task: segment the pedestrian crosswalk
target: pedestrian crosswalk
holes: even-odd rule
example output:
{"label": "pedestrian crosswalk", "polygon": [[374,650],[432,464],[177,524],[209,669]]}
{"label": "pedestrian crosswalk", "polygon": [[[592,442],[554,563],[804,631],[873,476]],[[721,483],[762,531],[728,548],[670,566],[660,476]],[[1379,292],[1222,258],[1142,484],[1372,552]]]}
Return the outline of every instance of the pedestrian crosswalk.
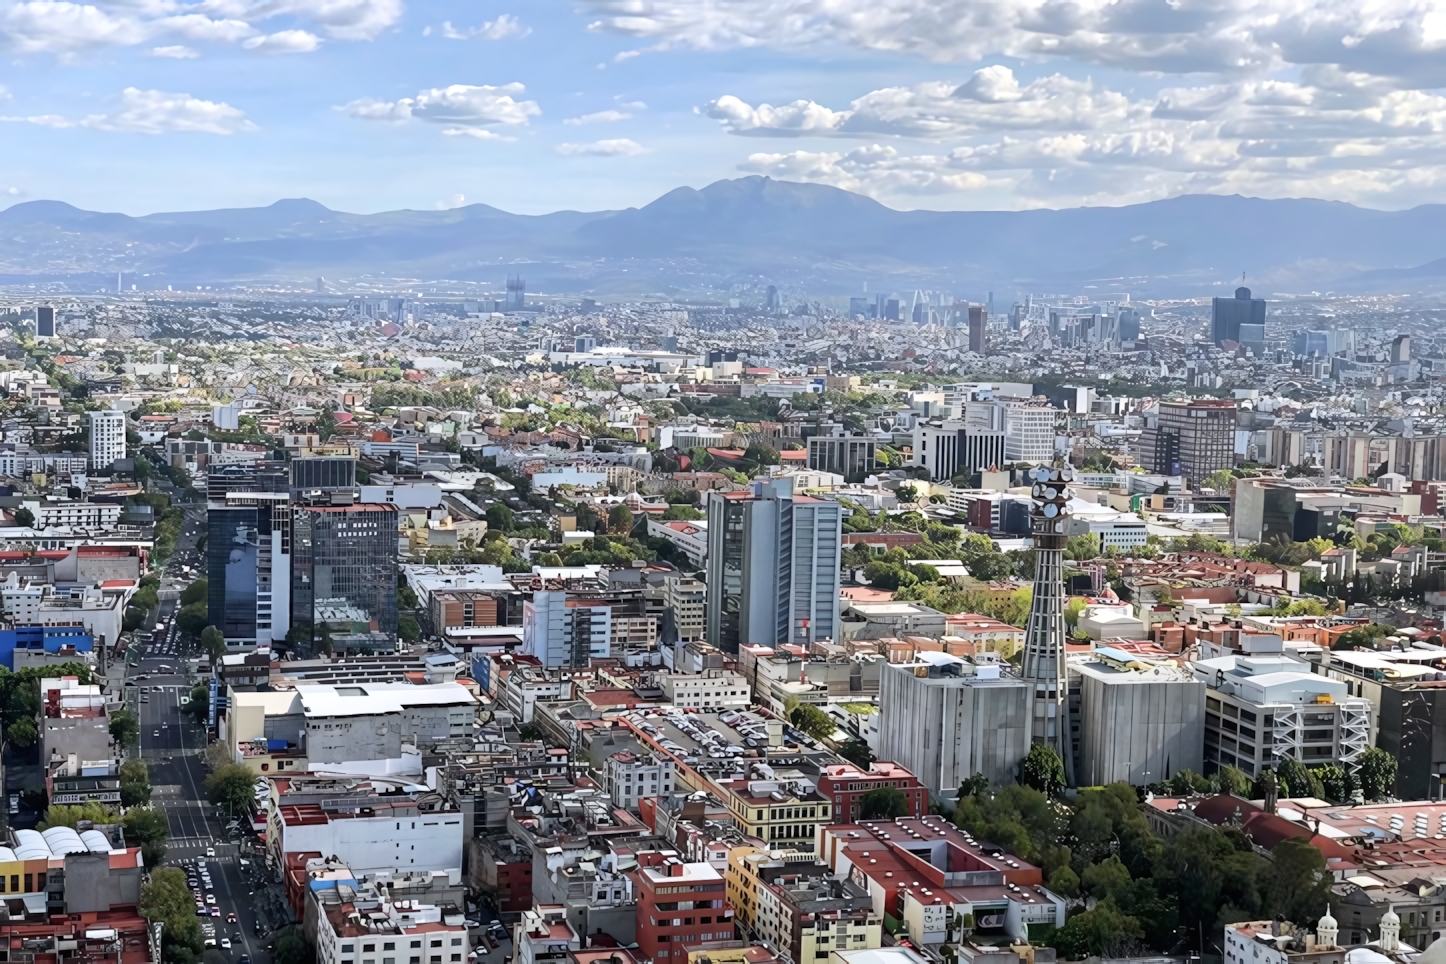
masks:
{"label": "pedestrian crosswalk", "polygon": [[214,836],[179,836],[169,838],[168,847],[173,850],[215,847],[218,854],[228,854],[236,852],[236,845]]}

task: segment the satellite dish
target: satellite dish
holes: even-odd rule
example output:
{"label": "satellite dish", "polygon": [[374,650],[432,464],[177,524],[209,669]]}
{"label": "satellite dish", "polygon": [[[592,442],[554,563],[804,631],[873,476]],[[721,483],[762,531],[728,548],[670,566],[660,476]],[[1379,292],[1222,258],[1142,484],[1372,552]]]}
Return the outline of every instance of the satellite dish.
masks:
{"label": "satellite dish", "polygon": [[1042,482],[1047,481],[1049,477],[1049,472],[1047,468],[1043,466],[1037,466],[1032,473],[1033,478],[1037,481]]}
{"label": "satellite dish", "polygon": [[1053,518],[1059,514],[1059,507],[1053,503],[1045,504],[1043,511],[1045,516],[1049,518]]}
{"label": "satellite dish", "polygon": [[1052,500],[1058,497],[1058,491],[1053,487],[1049,487],[1044,490],[1045,498]]}

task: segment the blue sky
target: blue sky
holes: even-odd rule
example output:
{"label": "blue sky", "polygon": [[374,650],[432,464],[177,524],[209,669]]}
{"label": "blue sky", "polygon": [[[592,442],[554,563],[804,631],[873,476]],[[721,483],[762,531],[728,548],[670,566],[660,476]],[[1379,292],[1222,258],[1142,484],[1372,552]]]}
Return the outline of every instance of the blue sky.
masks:
{"label": "blue sky", "polygon": [[669,189],[753,173],[832,184],[905,208],[968,209],[1131,203],[1193,192],[1324,197],[1390,209],[1446,200],[1446,5],[1440,0],[1114,0],[530,0],[525,4],[485,0],[122,0],[92,4],[53,0],[0,1],[0,38],[8,48],[1,113],[9,126],[0,186],[14,200],[56,198],[89,208],[132,213],[258,204],[305,195],[342,210],[373,211],[482,202],[522,213],[644,205]]}

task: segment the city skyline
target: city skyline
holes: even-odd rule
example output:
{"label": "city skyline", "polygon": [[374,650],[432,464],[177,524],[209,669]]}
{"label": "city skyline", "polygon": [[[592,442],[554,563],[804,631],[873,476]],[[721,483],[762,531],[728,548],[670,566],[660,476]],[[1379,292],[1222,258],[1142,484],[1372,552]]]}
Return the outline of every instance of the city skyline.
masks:
{"label": "city skyline", "polygon": [[905,208],[964,210],[1123,204],[1190,193],[1326,198],[1391,209],[1442,200],[1440,60],[1437,14],[1403,3],[1368,12],[1317,2],[1165,7],[1135,2],[1049,11],[1019,0],[981,12],[964,4],[896,0],[877,11],[851,0],[822,13],[801,2],[662,3],[635,9],[607,0],[479,5],[360,0],[345,3],[88,5],[37,0],[11,6],[0,27],[13,59],[2,111],[20,148],[0,171],[0,199],[54,198],[92,209],[132,213],[256,205],[299,195],[358,212],[485,203],[524,213],[637,206],[672,188],[751,173],[838,186]]}

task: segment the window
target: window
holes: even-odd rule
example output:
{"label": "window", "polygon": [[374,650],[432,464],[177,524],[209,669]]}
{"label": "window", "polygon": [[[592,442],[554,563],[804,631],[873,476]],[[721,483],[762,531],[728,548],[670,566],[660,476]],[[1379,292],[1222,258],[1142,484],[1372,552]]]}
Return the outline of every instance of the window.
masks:
{"label": "window", "polygon": [[385,942],[383,945],[383,950],[386,951],[395,950],[395,942]]}
{"label": "window", "polygon": [[422,944],[420,940],[414,940],[410,942],[410,947],[414,949],[421,948]]}
{"label": "window", "polygon": [[341,946],[342,953],[350,953],[354,952],[355,946],[354,944],[345,944]]}
{"label": "window", "polygon": [[440,948],[442,945],[442,941],[439,939],[431,941],[430,946],[434,948]]}
{"label": "window", "polygon": [[462,940],[459,938],[453,938],[451,941],[451,946],[459,946],[462,944]]}
{"label": "window", "polygon": [[363,944],[363,952],[368,953],[375,952],[375,943]]}

